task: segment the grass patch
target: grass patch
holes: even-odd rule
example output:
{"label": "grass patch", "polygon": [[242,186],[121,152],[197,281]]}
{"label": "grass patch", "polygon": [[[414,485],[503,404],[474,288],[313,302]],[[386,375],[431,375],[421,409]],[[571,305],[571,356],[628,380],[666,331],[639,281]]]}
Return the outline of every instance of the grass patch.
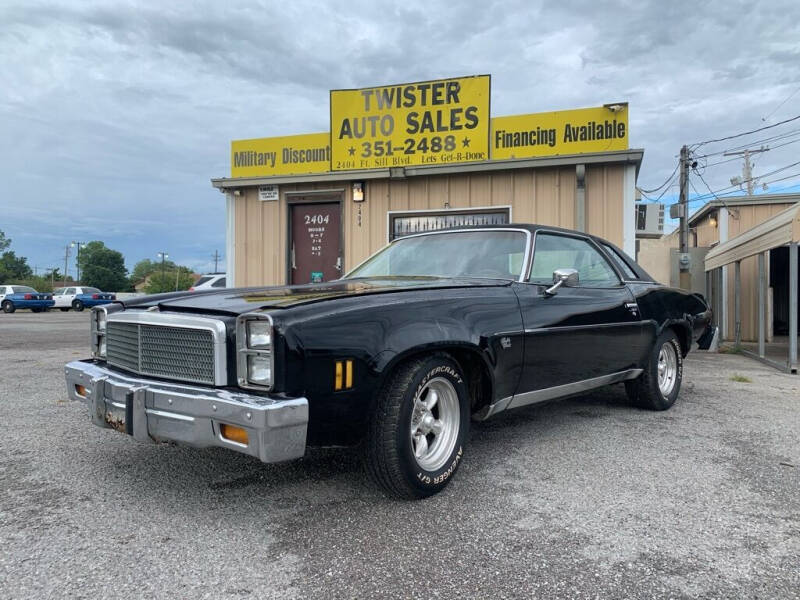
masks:
{"label": "grass patch", "polygon": [[739,346],[730,346],[726,345],[718,347],[718,353],[727,354],[741,354],[743,349]]}
{"label": "grass patch", "polygon": [[748,383],[752,383],[752,380],[748,377],[738,374],[734,374],[734,375],[730,377],[730,380],[735,382]]}

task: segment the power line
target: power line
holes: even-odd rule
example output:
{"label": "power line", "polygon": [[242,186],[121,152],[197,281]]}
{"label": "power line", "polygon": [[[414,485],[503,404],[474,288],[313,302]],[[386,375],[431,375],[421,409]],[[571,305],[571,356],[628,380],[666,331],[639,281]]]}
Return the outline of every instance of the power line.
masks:
{"label": "power line", "polygon": [[748,131],[724,137],[691,144],[694,150],[695,149],[706,144],[724,141],[741,137],[776,127],[793,121],[800,120],[800,114],[791,118],[776,123]]}
{"label": "power line", "polygon": [[666,185],[668,185],[674,177],[678,170],[680,163],[678,163],[673,171],[663,183],[657,187],[652,189],[647,190],[640,188],[638,190],[644,194],[649,194],[654,193],[658,191]]}
{"label": "power line", "polygon": [[765,117],[762,117],[762,121],[766,122],[768,118],[774,114],[778,110],[799,91],[800,91],[800,87],[798,87],[771,112]]}
{"label": "power line", "polygon": [[695,158],[703,158],[721,155],[727,152],[739,150],[742,150],[750,146],[761,145],[782,140],[791,137],[800,135],[800,129],[794,129],[789,131],[750,141],[745,144],[729,147],[719,151],[709,152],[702,154],[694,154]]}

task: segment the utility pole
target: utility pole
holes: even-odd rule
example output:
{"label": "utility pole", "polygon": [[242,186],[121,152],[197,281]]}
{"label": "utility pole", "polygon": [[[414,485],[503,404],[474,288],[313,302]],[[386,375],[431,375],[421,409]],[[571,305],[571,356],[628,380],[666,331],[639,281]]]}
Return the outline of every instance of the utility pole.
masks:
{"label": "utility pole", "polygon": [[167,253],[162,251],[157,254],[161,259],[161,270],[162,280],[161,278],[162,285],[165,285],[166,280],[165,279],[165,261],[167,257],[168,259],[168,255]]}
{"label": "utility pole", "polygon": [[739,185],[746,184],[747,188],[747,195],[752,197],[754,190],[754,186],[755,182],[752,173],[752,165],[750,159],[752,154],[754,154],[769,151],[771,148],[762,146],[760,149],[746,149],[742,151],[730,152],[725,152],[723,156],[743,156],[744,162],[742,172],[742,177],[735,177],[730,180],[732,185]]}
{"label": "utility pole", "polygon": [[215,265],[214,269],[214,273],[218,273],[218,264],[220,257],[219,253],[216,249],[213,256]]}
{"label": "utility pole", "polygon": [[689,152],[688,148],[685,144],[681,149],[680,156],[679,203],[681,207],[680,212],[679,250],[680,254],[679,259],[679,287],[685,290],[691,290],[691,274],[689,270],[690,266],[688,256],[689,223],[688,218],[688,184]]}
{"label": "utility pole", "polygon": [[72,241],[69,247],[76,247],[76,278],[79,283],[81,278],[80,265],[80,253],[81,249],[86,247],[86,243],[81,241]]}
{"label": "utility pole", "polygon": [[67,244],[65,248],[65,258],[64,267],[65,265],[64,274],[64,286],[68,285],[67,284],[68,262],[70,254],[70,244]]}

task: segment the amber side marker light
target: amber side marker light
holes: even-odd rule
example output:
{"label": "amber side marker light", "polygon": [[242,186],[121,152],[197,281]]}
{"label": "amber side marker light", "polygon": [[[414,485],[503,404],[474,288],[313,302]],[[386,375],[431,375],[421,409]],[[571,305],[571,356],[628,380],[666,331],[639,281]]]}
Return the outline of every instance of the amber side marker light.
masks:
{"label": "amber side marker light", "polygon": [[348,359],[343,361],[335,361],[335,380],[334,385],[335,391],[340,391],[344,389],[349,389],[353,387],[353,360]]}
{"label": "amber side marker light", "polygon": [[240,427],[226,424],[220,424],[220,431],[221,435],[224,439],[245,445],[248,445],[248,435],[246,430]]}
{"label": "amber side marker light", "polygon": [[78,396],[86,398],[86,390],[85,386],[76,384],[75,387],[75,391]]}

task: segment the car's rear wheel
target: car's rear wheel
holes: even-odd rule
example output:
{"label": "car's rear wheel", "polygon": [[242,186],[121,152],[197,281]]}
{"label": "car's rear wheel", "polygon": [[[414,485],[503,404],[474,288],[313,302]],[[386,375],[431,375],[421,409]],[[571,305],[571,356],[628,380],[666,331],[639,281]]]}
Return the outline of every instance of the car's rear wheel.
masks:
{"label": "car's rear wheel", "polygon": [[79,312],[84,310],[84,304],[79,300],[75,300],[72,304],[72,308],[77,311],[79,311]]}
{"label": "car's rear wheel", "polygon": [[422,498],[439,492],[447,485],[457,469],[463,456],[469,425],[469,397],[463,376],[457,364],[445,354],[437,354],[401,363],[389,377],[375,401],[366,442],[366,464],[368,472],[387,494],[404,499]]}
{"label": "car's rear wheel", "polygon": [[675,402],[679,393],[682,380],[683,358],[681,348],[675,332],[671,330],[665,330],[657,339],[647,364],[641,376],[637,379],[625,383],[626,391],[631,401],[641,407],[653,410],[665,410],[670,408]]}
{"label": "car's rear wheel", "polygon": [[13,302],[9,300],[5,300],[2,304],[2,310],[6,313],[11,313],[15,312],[16,308],[13,303]]}

